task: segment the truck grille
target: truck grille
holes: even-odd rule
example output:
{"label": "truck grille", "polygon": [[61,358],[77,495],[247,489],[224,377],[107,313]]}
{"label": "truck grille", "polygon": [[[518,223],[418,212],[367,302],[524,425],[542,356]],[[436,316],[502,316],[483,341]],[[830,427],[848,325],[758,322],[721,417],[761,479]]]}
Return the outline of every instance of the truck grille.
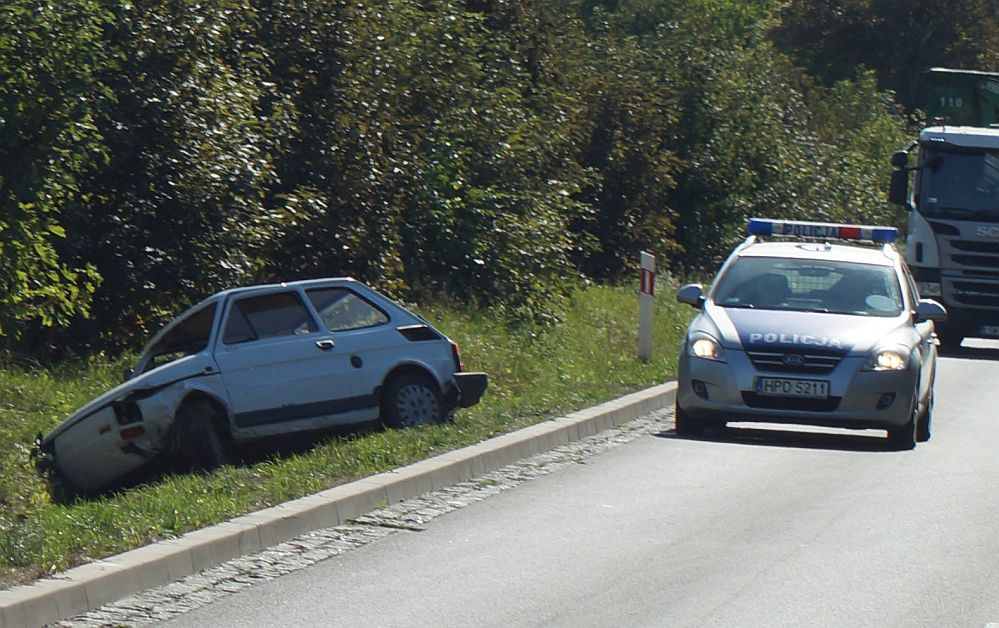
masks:
{"label": "truck grille", "polygon": [[831,352],[821,352],[812,350],[806,353],[801,353],[790,351],[747,351],[748,356],[754,366],[759,370],[788,373],[811,374],[823,374],[831,372],[842,359],[842,355]]}
{"label": "truck grille", "polygon": [[939,240],[947,267],[973,272],[979,269],[988,272],[999,268],[999,243],[994,242],[972,241],[941,237]]}
{"label": "truck grille", "polygon": [[952,278],[945,282],[949,287],[948,293],[952,295],[952,301],[966,305],[989,308],[999,308],[999,279],[990,280],[985,278],[966,278],[956,279]]}
{"label": "truck grille", "polygon": [[999,308],[999,248],[999,243],[986,241],[974,241],[955,238],[940,237],[943,267],[942,288],[947,302],[971,308],[994,309]]}

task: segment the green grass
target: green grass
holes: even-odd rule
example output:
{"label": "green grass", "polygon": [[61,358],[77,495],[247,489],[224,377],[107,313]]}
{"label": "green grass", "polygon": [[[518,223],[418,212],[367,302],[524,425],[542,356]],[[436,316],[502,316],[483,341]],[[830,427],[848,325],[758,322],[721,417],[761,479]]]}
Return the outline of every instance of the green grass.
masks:
{"label": "green grass", "polygon": [[555,328],[511,327],[480,312],[433,306],[415,308],[460,344],[467,368],[488,372],[491,383],[480,405],[459,412],[454,423],[406,431],[385,431],[326,438],[304,452],[272,456],[255,464],[226,467],[208,475],[169,476],[97,499],[54,504],[43,481],[28,460],[32,438],[56,425],[66,414],[120,381],[127,360],[96,359],[46,370],[31,370],[11,365],[0,370],[0,586],[7,586],[207,525],[488,438],[671,379],[675,372],[677,342],[693,311],[674,302],[672,286],[660,285],[656,299],[654,358],[646,363],[637,359],[637,288],[588,287],[577,293],[562,325]]}

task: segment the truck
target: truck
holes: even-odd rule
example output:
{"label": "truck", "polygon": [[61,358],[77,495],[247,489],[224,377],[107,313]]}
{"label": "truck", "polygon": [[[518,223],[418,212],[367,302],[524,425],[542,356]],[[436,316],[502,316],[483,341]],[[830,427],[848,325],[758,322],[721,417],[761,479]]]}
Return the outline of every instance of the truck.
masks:
{"label": "truck", "polygon": [[[905,256],[921,296],[940,301],[948,311],[947,322],[937,324],[937,335],[943,347],[958,347],[966,337],[999,338],[999,73],[939,68],[931,68],[922,74],[922,105],[929,123],[909,146],[893,153],[889,200],[907,210]],[[910,154],[914,151],[915,163],[910,166]]]}

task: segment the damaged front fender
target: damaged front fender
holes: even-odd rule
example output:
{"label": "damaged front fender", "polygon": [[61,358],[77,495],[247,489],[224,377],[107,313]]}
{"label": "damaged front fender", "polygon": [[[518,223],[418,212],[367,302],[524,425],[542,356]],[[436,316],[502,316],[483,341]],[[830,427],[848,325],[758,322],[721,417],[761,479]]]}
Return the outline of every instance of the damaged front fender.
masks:
{"label": "damaged front fender", "polygon": [[194,377],[148,385],[138,380],[133,380],[100,399],[101,404],[87,404],[85,412],[75,413],[45,437],[37,438],[31,455],[40,471],[55,471],[76,488],[86,492],[98,491],[119,481],[165,452],[169,445],[169,436],[177,410],[186,397],[195,392],[209,395],[220,400],[224,398],[221,378],[216,374],[200,374]]}

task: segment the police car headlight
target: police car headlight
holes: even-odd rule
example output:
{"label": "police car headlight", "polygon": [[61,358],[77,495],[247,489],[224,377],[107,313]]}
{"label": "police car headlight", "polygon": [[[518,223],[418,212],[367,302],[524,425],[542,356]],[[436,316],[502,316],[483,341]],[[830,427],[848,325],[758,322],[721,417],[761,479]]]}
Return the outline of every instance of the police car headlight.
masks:
{"label": "police car headlight", "polygon": [[862,370],[873,371],[893,371],[904,370],[908,368],[910,353],[905,347],[894,347],[877,350],[867,359]]}
{"label": "police car headlight", "polygon": [[724,351],[720,344],[713,338],[703,333],[699,333],[693,336],[688,346],[688,352],[690,356],[711,360],[720,361],[724,361]]}

